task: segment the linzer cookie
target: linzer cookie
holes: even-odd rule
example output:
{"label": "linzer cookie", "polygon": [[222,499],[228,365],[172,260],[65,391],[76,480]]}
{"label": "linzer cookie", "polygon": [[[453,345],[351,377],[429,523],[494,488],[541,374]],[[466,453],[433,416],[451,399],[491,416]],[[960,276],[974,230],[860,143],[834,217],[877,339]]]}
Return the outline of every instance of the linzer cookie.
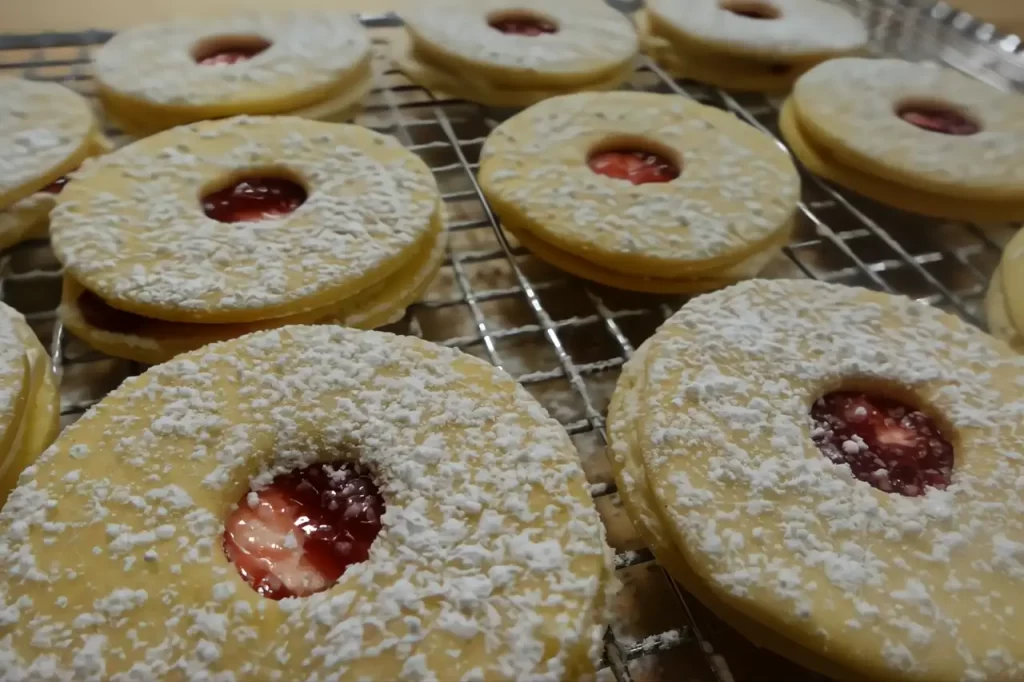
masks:
{"label": "linzer cookie", "polygon": [[[75,92],[56,84],[10,78],[0,80],[0,211],[9,211],[20,201],[56,182],[106,145],[87,101]],[[8,242],[7,232],[14,224],[8,224],[0,239]]]}
{"label": "linzer cookie", "polygon": [[56,380],[51,369],[49,357],[23,316],[12,308],[0,303],[0,454],[0,505],[17,483],[19,476],[56,437],[59,426],[59,397]]}
{"label": "linzer cookie", "polygon": [[645,51],[677,78],[687,78],[729,89],[767,92],[787,90],[799,75],[816,64],[831,58],[856,53],[866,45],[868,35],[862,23],[845,9],[819,0],[651,0],[640,20]]}
{"label": "linzer cookie", "polygon": [[95,69],[100,97],[109,116],[129,133],[141,136],[188,122],[246,114],[284,114],[327,120],[343,120],[355,113],[372,84],[369,36],[356,19],[343,12],[294,11],[282,13],[247,13],[217,18],[191,18],[144,25],[118,33],[96,54]]}
{"label": "linzer cookie", "polygon": [[393,139],[356,126],[318,122],[293,117],[237,118],[176,128],[129,145],[86,166],[60,196],[52,217],[52,243],[67,272],[61,312],[69,328],[108,353],[150,363],[165,360],[177,353],[258,329],[337,318],[342,312],[374,311],[357,319],[360,326],[398,318],[439,267],[446,241],[438,189],[425,163]]}
{"label": "linzer cookie", "polygon": [[552,96],[581,91],[614,89],[631,76],[639,42],[633,24],[620,13],[602,3],[577,0],[563,2],[492,0],[446,0],[440,3],[430,3],[403,13],[408,38],[396,42],[395,56],[399,68],[414,81],[440,95],[454,96],[490,106],[523,107]]}
{"label": "linzer cookie", "polygon": [[788,239],[799,197],[799,177],[791,159],[772,139],[725,112],[681,97],[648,93],[618,92],[577,94],[550,99],[512,117],[495,129],[483,145],[479,177],[482,189],[504,225],[541,258],[582,277],[616,287],[651,292],[691,292],[713,288],[755,275]]}
{"label": "linzer cookie", "polygon": [[[0,662],[7,677],[60,679],[443,680],[576,680],[594,674],[614,581],[611,551],[572,443],[562,427],[504,372],[478,359],[419,339],[331,326],[303,326],[260,332],[192,352],[127,380],[76,423],[27,471],[0,514],[0,593],[6,606],[0,624]],[[57,632],[74,632],[78,645],[68,647]]]}
{"label": "linzer cookie", "polygon": [[[1020,451],[1017,415],[1024,404],[1024,361],[1005,345],[948,314],[902,297],[810,281],[753,280],[693,299],[645,343],[625,367],[609,411],[610,452],[625,507],[660,561],[685,587],[751,640],[836,679],[938,680],[1018,680],[1024,673],[1024,652],[1015,634],[1024,623],[1014,600],[1024,580],[1015,555],[1024,542],[1017,487],[1024,470],[1012,453]],[[1005,609],[985,606],[998,593]]]}
{"label": "linzer cookie", "polygon": [[984,303],[989,330],[993,335],[1004,340],[1017,350],[1024,351],[1024,335],[1021,331],[1024,327],[1024,301],[1021,294],[1024,289],[1024,238],[1019,231],[1009,242],[1004,249],[1000,264],[993,274]]}
{"label": "linzer cookie", "polygon": [[1024,98],[1002,92],[946,68],[891,59],[850,59],[833,60],[816,67],[800,78],[782,111],[779,126],[794,154],[813,172],[865,196],[895,207],[935,217],[979,221],[1020,220],[1024,214],[1024,171],[1018,161],[1024,147]]}

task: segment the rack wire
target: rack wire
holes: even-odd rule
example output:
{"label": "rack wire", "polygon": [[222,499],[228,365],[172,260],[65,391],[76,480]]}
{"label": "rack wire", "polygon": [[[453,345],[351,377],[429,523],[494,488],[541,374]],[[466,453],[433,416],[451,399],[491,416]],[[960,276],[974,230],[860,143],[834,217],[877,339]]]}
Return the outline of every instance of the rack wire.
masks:
{"label": "rack wire", "polygon": [[[563,424],[575,443],[616,555],[616,571],[625,585],[608,632],[601,676],[627,682],[662,679],[725,682],[736,680],[814,680],[818,677],[744,641],[687,594],[660,569],[623,512],[605,454],[604,414],[620,368],[635,348],[685,301],[681,297],[632,294],[593,285],[568,276],[532,257],[503,228],[483,198],[475,175],[480,148],[488,133],[511,113],[438,97],[408,81],[389,64],[388,35],[401,25],[393,14],[360,17],[374,32],[376,86],[358,123],[395,136],[425,159],[437,178],[448,212],[449,254],[442,272],[426,295],[393,330],[461,349],[505,368]],[[981,302],[987,283],[1014,225],[979,225],[926,219],[877,205],[803,174],[803,198],[793,239],[763,275],[778,277],[808,277],[906,294],[981,324]],[[940,61],[1005,89],[1018,89],[1024,80],[1024,44],[949,6],[887,0],[833,0],[859,13],[871,31],[873,51],[911,59]],[[54,368],[61,375],[62,425],[71,423],[128,376],[144,370],[139,364],[105,357],[67,334],[54,314],[60,298],[60,267],[45,241],[23,244],[0,256],[0,298],[25,313],[36,332],[52,351]],[[0,36],[0,74],[61,82],[94,99],[90,55],[113,34],[97,31]],[[716,106],[777,137],[776,121],[781,100],[761,95],[731,93],[689,81],[675,81],[644,58],[627,88],[673,93]],[[114,140],[124,140],[114,128],[109,131]]]}

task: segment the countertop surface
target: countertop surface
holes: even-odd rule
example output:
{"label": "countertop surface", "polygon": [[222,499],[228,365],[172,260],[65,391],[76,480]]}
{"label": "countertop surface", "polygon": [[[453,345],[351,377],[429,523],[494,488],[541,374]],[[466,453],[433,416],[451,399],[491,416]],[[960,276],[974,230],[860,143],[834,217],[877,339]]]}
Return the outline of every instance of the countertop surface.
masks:
{"label": "countertop surface", "polygon": [[[207,16],[223,13],[233,8],[264,9],[289,7],[338,8],[367,12],[382,12],[389,9],[398,10],[416,0],[291,0],[183,0],[167,2],[139,0],[0,0],[0,33],[18,33],[48,31],[69,31],[97,28],[118,29],[145,21],[184,15]],[[993,23],[1006,32],[1024,34],[1024,3],[1019,0],[946,0],[951,4]]]}

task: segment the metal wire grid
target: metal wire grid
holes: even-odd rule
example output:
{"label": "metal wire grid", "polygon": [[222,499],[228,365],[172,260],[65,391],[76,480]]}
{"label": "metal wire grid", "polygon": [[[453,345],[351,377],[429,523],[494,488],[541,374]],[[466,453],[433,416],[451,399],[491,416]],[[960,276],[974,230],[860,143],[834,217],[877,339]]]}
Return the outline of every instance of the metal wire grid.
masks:
{"label": "metal wire grid", "polygon": [[[608,630],[603,673],[623,682],[646,679],[730,680],[817,679],[814,675],[749,645],[720,623],[658,569],[623,514],[604,454],[604,413],[620,367],[639,344],[683,302],[681,298],[624,293],[581,282],[540,263],[505,232],[481,195],[475,174],[480,147],[490,130],[509,114],[435,96],[405,80],[387,61],[386,30],[400,25],[394,16],[363,17],[368,26],[384,29],[376,38],[378,82],[359,123],[394,135],[428,162],[439,182],[449,215],[450,250],[443,272],[423,301],[412,308],[398,330],[478,355],[506,369],[556,416],[576,442],[597,504],[608,526],[610,542],[617,548],[616,566],[627,587],[617,611],[621,621]],[[872,204],[806,175],[795,237],[765,274],[770,276],[809,277],[907,294],[980,323],[980,302],[1003,245],[1012,233],[1010,226],[983,226],[927,220]],[[138,364],[104,357],[65,333],[54,313],[60,297],[60,266],[44,241],[17,246],[0,259],[0,298],[23,311],[43,341],[50,340],[55,369],[62,374],[62,421],[69,424],[127,376],[143,370]],[[845,0],[871,27],[876,50],[917,59],[937,59],[1010,88],[1019,43],[950,16],[942,7],[905,6],[876,0]],[[94,95],[88,68],[91,51],[111,37],[108,32],[0,37],[0,74],[14,72],[29,78],[60,81],[90,97]],[[759,95],[738,95],[690,82],[676,82],[645,59],[628,88],[677,93],[727,110],[774,136],[779,101]]]}

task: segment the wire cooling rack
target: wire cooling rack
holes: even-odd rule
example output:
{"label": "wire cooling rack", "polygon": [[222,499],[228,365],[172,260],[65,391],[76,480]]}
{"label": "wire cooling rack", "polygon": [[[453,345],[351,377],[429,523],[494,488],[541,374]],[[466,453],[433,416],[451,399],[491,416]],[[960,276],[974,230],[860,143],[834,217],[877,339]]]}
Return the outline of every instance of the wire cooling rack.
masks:
{"label": "wire cooling rack", "polygon": [[[461,101],[438,98],[409,82],[390,66],[387,38],[401,25],[395,16],[360,17],[374,32],[377,84],[358,123],[395,136],[426,160],[440,183],[449,217],[450,249],[444,269],[425,296],[394,329],[464,350],[505,368],[563,424],[575,442],[616,556],[617,572],[624,585],[607,638],[601,677],[620,681],[675,680],[726,682],[733,680],[812,680],[818,677],[742,640],[668,578],[641,542],[621,506],[604,452],[604,415],[622,363],[683,302],[682,298],[633,294],[599,287],[570,277],[536,260],[505,233],[482,197],[475,176],[480,148],[489,131],[513,112],[484,109]],[[838,190],[804,174],[804,192],[793,240],[767,269],[765,276],[814,278],[906,294],[981,324],[980,300],[1013,226],[934,221],[895,211]],[[947,6],[880,0],[835,0],[858,13],[870,29],[874,51],[912,59],[941,61],[1005,89],[1017,89],[1024,80],[1022,42]],[[71,423],[125,378],[145,368],[96,353],[65,332],[54,314],[60,298],[60,267],[45,241],[23,244],[0,257],[0,298],[24,312],[41,339],[50,344],[55,369],[62,375],[62,425]],[[94,99],[90,54],[112,35],[103,31],[0,36],[0,74],[58,81]],[[776,137],[779,100],[759,95],[729,93],[688,81],[675,82],[655,65],[642,59],[628,88],[674,93],[725,109]]]}

